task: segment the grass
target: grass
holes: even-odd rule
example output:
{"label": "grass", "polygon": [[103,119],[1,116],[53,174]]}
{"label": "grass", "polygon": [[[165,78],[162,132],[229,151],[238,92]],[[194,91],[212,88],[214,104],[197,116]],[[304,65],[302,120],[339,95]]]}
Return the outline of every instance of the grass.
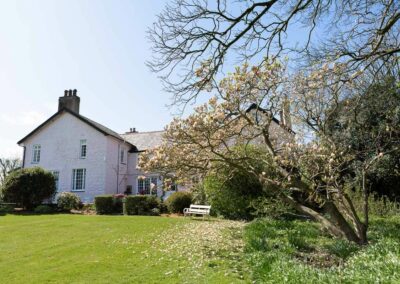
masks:
{"label": "grass", "polygon": [[372,218],[369,236],[371,245],[361,248],[346,241],[334,239],[323,233],[317,224],[309,221],[291,221],[263,219],[246,224],[242,222],[213,219],[206,221],[177,218],[134,216],[33,215],[0,215],[0,267],[1,283],[297,283],[400,283],[400,216],[381,218]]}
{"label": "grass", "polygon": [[243,224],[239,222],[219,221],[202,222],[179,218],[150,217],[140,216],[92,216],[70,215],[33,215],[27,216],[7,215],[0,217],[0,267],[1,283],[238,283],[246,281],[245,271],[240,268],[242,243],[240,237],[236,239],[234,234],[241,235]]}
{"label": "grass", "polygon": [[256,220],[246,227],[245,234],[245,247],[248,260],[252,268],[252,278],[258,283],[400,283],[400,215],[386,218],[373,218],[371,224],[369,235],[370,245],[362,248],[343,240],[334,239],[322,233],[318,224],[306,221]]}

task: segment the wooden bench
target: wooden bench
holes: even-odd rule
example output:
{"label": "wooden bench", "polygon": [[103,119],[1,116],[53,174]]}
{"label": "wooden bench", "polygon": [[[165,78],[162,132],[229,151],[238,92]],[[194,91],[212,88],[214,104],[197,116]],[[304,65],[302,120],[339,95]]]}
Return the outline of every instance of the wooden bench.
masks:
{"label": "wooden bench", "polygon": [[184,211],[184,215],[185,217],[189,215],[190,216],[196,215],[209,216],[210,214],[210,212],[211,206],[205,205],[198,205],[192,204],[191,203],[190,208],[185,208]]}

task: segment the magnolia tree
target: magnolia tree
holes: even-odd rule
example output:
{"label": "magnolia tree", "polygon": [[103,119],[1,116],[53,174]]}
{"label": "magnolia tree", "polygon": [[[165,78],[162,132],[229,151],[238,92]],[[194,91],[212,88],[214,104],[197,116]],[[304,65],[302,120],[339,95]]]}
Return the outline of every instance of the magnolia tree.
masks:
{"label": "magnolia tree", "polygon": [[[192,114],[186,118],[176,118],[166,128],[163,145],[141,156],[139,166],[146,171],[155,171],[168,175],[174,175],[182,182],[188,182],[194,177],[201,177],[210,172],[218,172],[222,166],[256,177],[266,190],[280,198],[302,213],[312,216],[333,236],[346,238],[359,244],[367,243],[367,217],[362,221],[345,189],[346,181],[349,177],[347,170],[354,158],[353,153],[344,145],[340,145],[326,135],[326,122],[338,103],[344,100],[354,92],[351,77],[341,78],[345,73],[340,65],[326,66],[298,74],[292,78],[286,76],[285,66],[277,61],[266,60],[262,66],[250,67],[246,64],[229,74],[216,85],[209,84],[208,89],[217,93],[208,102],[196,108]],[[277,126],[273,118],[290,104],[299,136],[303,136],[304,140],[295,139],[290,129]],[[206,64],[196,72],[199,77],[207,73]],[[241,151],[237,151],[235,145],[240,145]]]}

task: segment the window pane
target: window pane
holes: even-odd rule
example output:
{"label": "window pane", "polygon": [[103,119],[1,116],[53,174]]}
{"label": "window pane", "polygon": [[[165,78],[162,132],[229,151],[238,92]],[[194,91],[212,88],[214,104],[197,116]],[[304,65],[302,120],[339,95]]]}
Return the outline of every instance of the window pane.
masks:
{"label": "window pane", "polygon": [[73,172],[73,190],[84,190],[85,188],[86,169],[74,169]]}
{"label": "window pane", "polygon": [[33,152],[32,161],[33,163],[37,163],[40,162],[40,154],[41,146],[39,145],[34,145],[33,148]]}
{"label": "window pane", "polygon": [[87,155],[87,145],[86,140],[81,140],[80,143],[81,144],[80,151],[80,156],[81,158],[85,158]]}

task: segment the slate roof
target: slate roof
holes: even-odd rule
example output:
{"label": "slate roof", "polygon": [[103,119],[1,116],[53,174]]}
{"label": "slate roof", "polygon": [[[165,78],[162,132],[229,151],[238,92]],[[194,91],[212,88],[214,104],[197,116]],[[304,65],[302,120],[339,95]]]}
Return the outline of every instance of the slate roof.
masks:
{"label": "slate roof", "polygon": [[144,151],[150,149],[152,149],[162,144],[162,136],[164,133],[164,131],[150,131],[148,132],[135,132],[123,134],[119,135],[128,142],[136,146],[138,151]]}
{"label": "slate roof", "polygon": [[85,123],[107,136],[111,136],[119,140],[124,141],[126,140],[122,137],[116,132],[88,118],[74,112],[66,108],[63,108],[57,112],[44,122],[36,128],[26,136],[19,141],[18,140],[18,144],[22,144],[25,140],[33,135],[43,127],[50,123],[57,117],[66,112],[74,116]]}

